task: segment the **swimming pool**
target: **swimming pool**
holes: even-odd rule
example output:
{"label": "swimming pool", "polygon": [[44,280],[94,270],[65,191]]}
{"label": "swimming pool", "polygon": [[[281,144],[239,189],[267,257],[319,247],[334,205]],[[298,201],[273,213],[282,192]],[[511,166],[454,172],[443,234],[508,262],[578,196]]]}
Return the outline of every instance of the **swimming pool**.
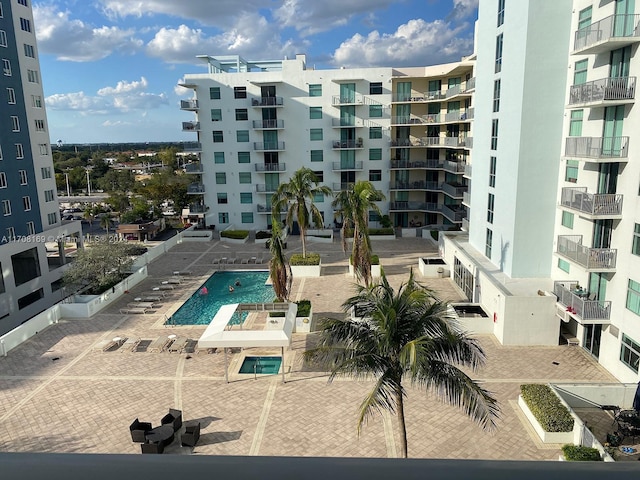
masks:
{"label": "swimming pool", "polygon": [[[272,302],[275,296],[272,285],[265,285],[270,273],[266,271],[249,271],[243,272],[235,271],[215,272],[203,285],[201,285],[196,291],[165,323],[172,325],[208,325],[216,314],[222,305],[238,303],[265,303]],[[207,294],[201,294],[202,288],[206,286]],[[229,292],[229,286],[234,286],[233,292]],[[235,286],[237,279],[241,285]]]}

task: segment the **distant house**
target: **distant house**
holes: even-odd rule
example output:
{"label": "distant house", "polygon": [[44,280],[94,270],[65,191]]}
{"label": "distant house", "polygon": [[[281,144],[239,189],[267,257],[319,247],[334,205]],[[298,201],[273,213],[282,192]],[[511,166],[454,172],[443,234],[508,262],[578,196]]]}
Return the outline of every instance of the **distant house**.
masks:
{"label": "distant house", "polygon": [[152,240],[160,231],[164,230],[166,224],[164,218],[154,221],[138,221],[131,223],[118,225],[116,232],[121,239],[139,241]]}

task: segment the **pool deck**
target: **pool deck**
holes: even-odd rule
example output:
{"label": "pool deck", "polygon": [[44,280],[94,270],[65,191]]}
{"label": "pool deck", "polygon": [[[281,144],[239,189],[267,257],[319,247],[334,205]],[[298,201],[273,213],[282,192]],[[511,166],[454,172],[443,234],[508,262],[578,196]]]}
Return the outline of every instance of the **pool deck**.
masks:
{"label": "pool deck", "polygon": [[[95,348],[100,341],[117,337],[136,337],[149,341],[170,335],[199,339],[206,326],[164,326],[164,319],[177,309],[214,270],[213,260],[222,256],[242,258],[263,255],[268,258],[264,244],[231,245],[216,241],[180,244],[149,265],[149,277],[121,299],[90,319],[60,321],[0,358],[0,452],[140,453],[140,446],[131,442],[128,426],[136,417],[157,424],[170,407],[183,410],[184,420],[200,419],[203,433],[195,449],[170,446],[169,454],[375,457],[396,457],[400,446],[395,419],[389,412],[371,418],[358,437],[356,429],[357,408],[372,384],[343,378],[327,384],[327,373],[310,368],[302,362],[302,352],[314,342],[314,335],[296,334],[283,360],[287,381],[284,385],[280,376],[241,375],[237,373],[245,355],[278,354],[280,349],[252,349],[229,354],[230,383],[224,382],[224,353],[103,352]],[[614,378],[578,347],[502,347],[492,335],[478,337],[487,354],[487,364],[472,376],[497,395],[502,413],[496,432],[486,433],[459,411],[407,385],[406,415],[408,430],[409,456],[426,458],[558,460],[559,445],[542,445],[516,406],[519,384],[533,382],[615,382]],[[315,318],[341,315],[340,304],[353,293],[353,279],[347,276],[347,258],[338,244],[309,243],[309,250],[322,254],[323,277],[294,279],[291,299],[311,299]],[[392,285],[399,286],[412,268],[417,278],[450,301],[462,299],[450,279],[423,279],[416,268],[420,256],[437,254],[437,247],[428,239],[406,238],[390,242],[374,240],[374,248]],[[182,284],[175,285],[158,307],[145,314],[120,314],[120,309],[160,284],[178,270],[193,272]],[[287,253],[300,252],[300,242],[290,236]],[[238,264],[236,268],[268,268],[264,265]]]}

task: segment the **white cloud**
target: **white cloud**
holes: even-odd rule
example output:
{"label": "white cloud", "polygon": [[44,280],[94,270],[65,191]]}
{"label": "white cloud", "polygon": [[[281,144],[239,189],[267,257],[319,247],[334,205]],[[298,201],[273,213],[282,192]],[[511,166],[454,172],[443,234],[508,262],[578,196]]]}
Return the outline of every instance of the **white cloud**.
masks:
{"label": "white cloud", "polygon": [[453,10],[451,16],[456,19],[460,19],[465,18],[473,14],[478,7],[479,0],[453,0]]}
{"label": "white cloud", "polygon": [[134,37],[134,31],[130,29],[125,30],[109,26],[93,27],[80,20],[70,18],[70,11],[58,11],[53,5],[41,6],[35,5],[33,9],[36,28],[36,33],[40,50],[55,56],[59,60],[79,62],[95,61],[110,56],[114,51],[133,53],[141,48],[142,41]]}
{"label": "white cloud", "polygon": [[441,20],[426,22],[421,19],[414,19],[398,27],[396,32],[389,34],[372,31],[366,36],[357,34],[343,42],[334,52],[333,61],[335,65],[351,67],[380,66],[407,66],[428,65],[458,60],[464,55],[470,54],[473,49],[473,38],[459,38],[460,33],[468,26],[462,25],[453,28],[447,23]]}

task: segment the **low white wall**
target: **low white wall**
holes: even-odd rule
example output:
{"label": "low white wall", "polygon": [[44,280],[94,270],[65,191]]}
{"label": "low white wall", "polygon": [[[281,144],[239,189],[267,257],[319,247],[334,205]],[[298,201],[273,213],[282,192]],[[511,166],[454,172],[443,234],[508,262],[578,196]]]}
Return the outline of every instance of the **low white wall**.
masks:
{"label": "low white wall", "polygon": [[401,234],[403,238],[416,237],[417,235],[417,229],[415,228],[402,228],[401,230]]}
{"label": "low white wall", "polygon": [[6,356],[9,351],[43,330],[52,324],[57,323],[62,316],[60,311],[59,304],[58,304],[33,317],[28,321],[22,324],[10,331],[0,337],[0,355]]}
{"label": "low white wall", "polygon": [[295,323],[293,333],[308,333],[310,332],[313,316],[313,308],[311,308],[310,313],[308,317],[295,317]]}
{"label": "low white wall", "polygon": [[[434,278],[447,277],[451,274],[448,266],[446,263],[442,264],[429,264],[424,261],[422,256],[418,261],[419,272],[425,277],[430,278]],[[440,258],[438,257],[427,257],[427,259],[432,258]]]}
{"label": "low white wall", "polygon": [[396,240],[396,236],[394,235],[370,235],[370,240],[374,240],[387,241]]}
{"label": "low white wall", "polygon": [[317,243],[333,243],[333,230],[329,229],[310,229],[306,231],[305,238],[309,241]]}
{"label": "low white wall", "polygon": [[[381,277],[381,265],[371,265],[371,277],[374,278]],[[349,275],[353,277],[355,277],[355,271],[353,266],[350,262],[349,265]]]}
{"label": "low white wall", "polygon": [[576,420],[575,415],[571,414],[574,416],[574,429],[570,432],[546,432],[539,423],[523,399],[521,395],[518,396],[518,404],[521,409],[540,438],[543,443],[565,444],[570,443],[574,443],[576,435],[579,438],[580,429],[575,420]]}
{"label": "low white wall", "polygon": [[213,237],[213,232],[210,230],[190,230],[182,232],[182,240],[185,241],[205,241],[203,242],[211,241]]}
{"label": "low white wall", "polygon": [[321,277],[321,263],[320,265],[300,266],[295,266],[291,265],[291,271],[294,278],[309,277]]}
{"label": "low white wall", "polygon": [[243,244],[247,243],[248,237],[247,235],[247,237],[243,239],[239,239],[224,237],[221,236],[221,241],[228,243],[237,244]]}

